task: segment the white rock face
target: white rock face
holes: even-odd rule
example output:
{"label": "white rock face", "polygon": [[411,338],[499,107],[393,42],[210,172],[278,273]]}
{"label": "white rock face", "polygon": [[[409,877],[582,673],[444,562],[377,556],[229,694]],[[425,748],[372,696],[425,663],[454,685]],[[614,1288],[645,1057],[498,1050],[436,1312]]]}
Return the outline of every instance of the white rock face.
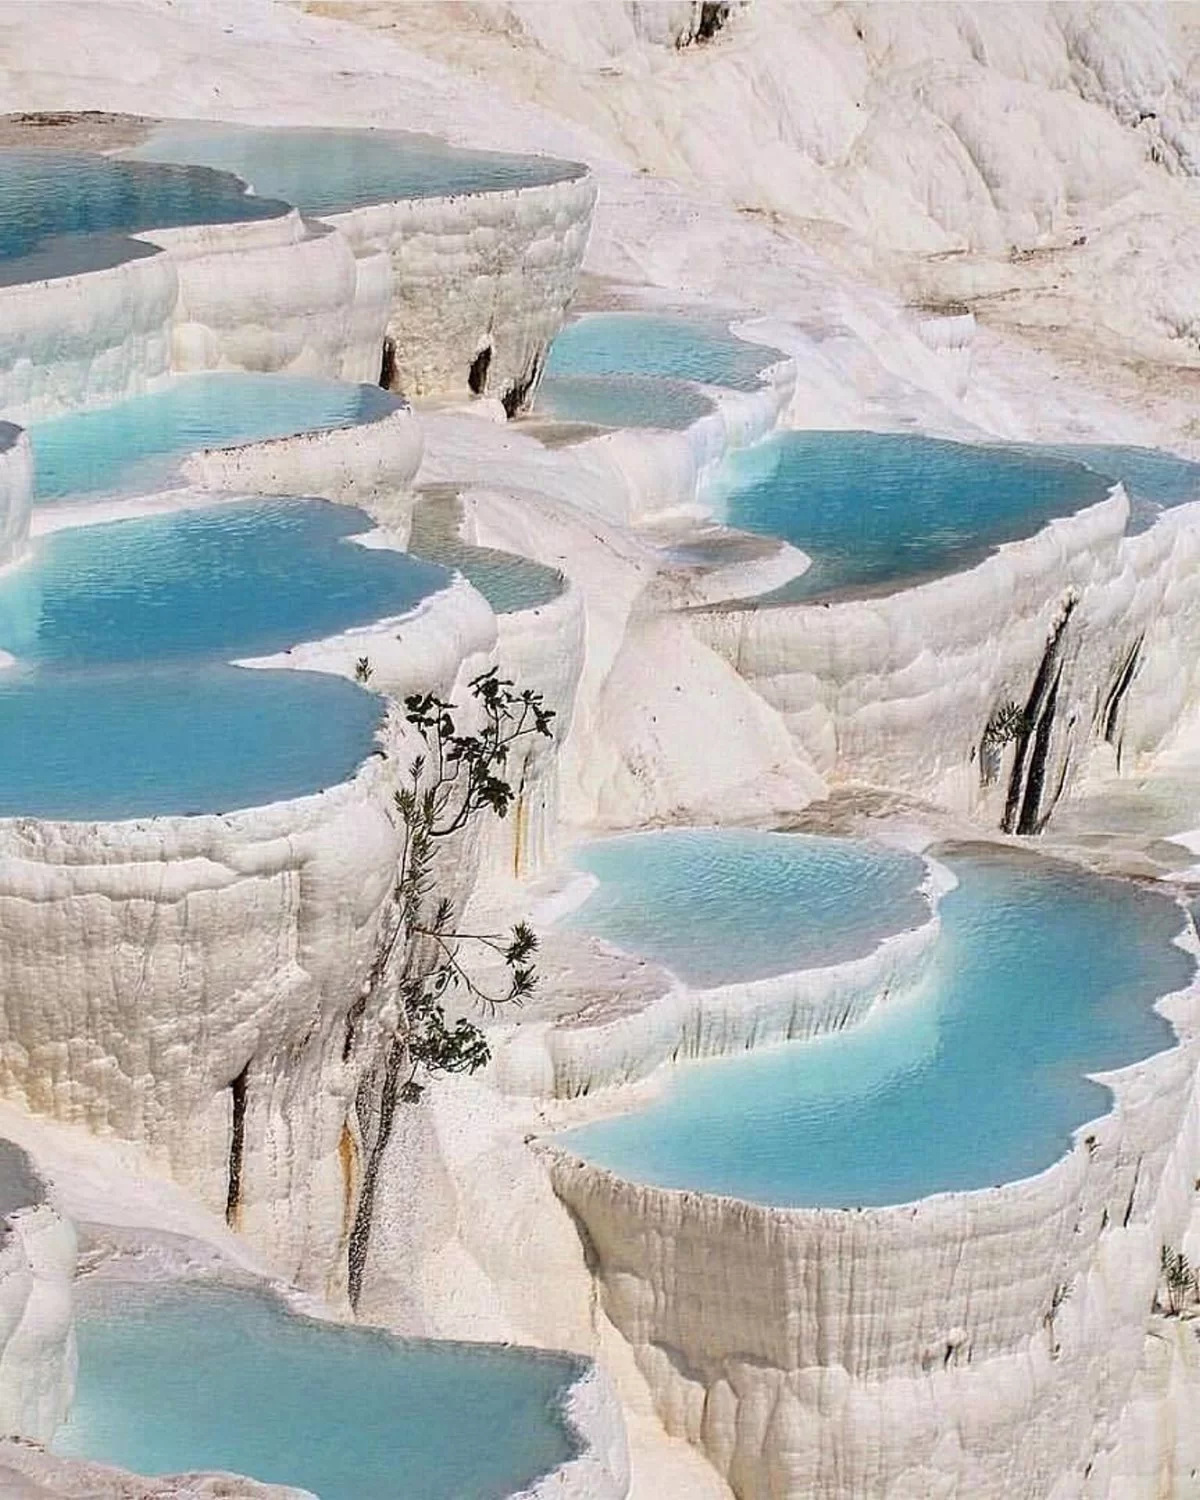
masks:
{"label": "white rock face", "polygon": [[48,1440],[68,1407],[74,1388],[75,1350],[71,1319],[71,1285],[75,1268],[76,1243],[73,1225],[60,1214],[24,1152],[7,1141],[0,1142],[0,1431],[36,1440]]}
{"label": "white rock face", "polygon": [[169,256],[159,253],[128,260],[109,268],[41,281],[0,286],[0,408],[7,418],[20,421],[51,415],[74,406],[115,401],[141,391],[149,381],[168,372],[171,360],[171,325],[179,290],[176,269]]}
{"label": "white rock face", "polygon": [[[564,181],[503,191],[395,201],[326,216],[359,255],[378,246],[390,257],[391,285],[386,330],[396,345],[393,387],[413,396],[441,392],[466,393],[472,363],[487,350],[486,369],[477,393],[501,396],[517,388],[531,390],[574,291],[588,239],[597,186],[583,168],[579,176]],[[382,344],[382,331],[374,346],[377,356]]]}
{"label": "white rock face", "polygon": [[1158,1246],[1177,1242],[1188,1219],[1200,1152],[1196,1027],[1200,993],[1193,988],[1167,1003],[1185,1044],[1104,1078],[1118,1094],[1113,1112],[1079,1130],[1068,1156],[1036,1177],[986,1191],[937,1195],[903,1207],[853,1211],[772,1209],[711,1196],[638,1186],[544,1146],[556,1190],[587,1230],[609,1316],[632,1345],[668,1428],[701,1445],[740,1496],[870,1495],[1083,1496],[1093,1468],[1115,1444],[1119,1417],[1134,1383],[1158,1278]]}
{"label": "white rock face", "polygon": [[32,503],[33,471],[32,452],[27,434],[12,422],[0,422],[0,568],[14,561],[23,550],[28,533]]}
{"label": "white rock face", "polygon": [[144,237],[165,248],[176,266],[180,294],[172,317],[172,368],[179,371],[233,369],[377,380],[386,306],[368,264],[360,278],[359,261],[343,237],[319,223],[308,222],[295,211],[280,218],[220,225],[158,230]]}
{"label": "white rock face", "polygon": [[1119,487],[1108,500],[1053,523],[1028,540],[1008,545],[968,572],[885,596],[842,603],[701,612],[693,616],[697,633],[741,672],[780,714],[819,772],[832,780],[859,779],[907,789],[999,824],[1012,785],[1013,748],[1002,748],[989,760],[985,729],[1000,704],[1030,704],[1038,673],[1065,618],[1055,668],[1061,663],[1056,705],[1045,723],[1049,737],[1043,791],[1031,827],[1012,822],[1010,831],[1036,832],[1061,793],[1112,745],[1132,763],[1167,742],[1196,692],[1194,643],[1200,626],[1200,599],[1196,590],[1197,506],[1181,506],[1144,532],[1124,537],[1127,502]]}

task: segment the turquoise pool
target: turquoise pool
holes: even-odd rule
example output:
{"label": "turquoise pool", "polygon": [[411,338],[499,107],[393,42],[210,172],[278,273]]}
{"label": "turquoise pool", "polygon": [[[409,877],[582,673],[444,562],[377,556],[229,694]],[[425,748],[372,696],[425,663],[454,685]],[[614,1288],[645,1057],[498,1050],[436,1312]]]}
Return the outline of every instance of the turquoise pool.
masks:
{"label": "turquoise pool", "polygon": [[229,659],[267,654],[408,610],[449,581],[444,570],[401,553],[355,546],[351,539],[371,525],[360,512],[323,502],[276,502],[215,508],[61,531],[39,540],[31,557],[0,579],[0,648],[16,661],[0,672],[0,814],[80,819],[222,811],[316,791],[343,779],[371,752],[381,712],[380,699],[349,682],[326,674],[239,669]]}
{"label": "turquoise pool", "polygon": [[79,411],[29,425],[35,463],[35,503],[142,491],[172,483],[182,459],[199,450],[314,431],[349,427],[381,418],[403,406],[401,400],[373,386],[276,374],[214,373],[178,377],[155,391],[106,407]]}
{"label": "turquoise pool", "polygon": [[702,392],[681,381],[633,376],[620,377],[547,374],[538,386],[533,409],[533,416],[611,428],[634,427],[683,430],[714,410],[713,404]]}
{"label": "turquoise pool", "polygon": [[1084,464],[1124,484],[1131,501],[1132,511],[1129,530],[1144,530],[1163,510],[1200,500],[1200,463],[1191,462],[1168,452],[1135,447],[1111,445],[1056,445],[1039,451]]}
{"label": "turquoise pool", "polygon": [[488,1346],[399,1340],[375,1330],[321,1323],[295,1315],[265,1294],[203,1286],[128,1287],[85,1287],[78,1321],[79,1377],[74,1407],[51,1445],[59,1454],[111,1463],[149,1475],[216,1469],[311,1490],[323,1500],[498,1500],[530,1485],[575,1455],[576,1448],[561,1408],[565,1393],[582,1372],[581,1363],[570,1357]]}
{"label": "turquoise pool", "polygon": [[560,596],[567,584],[562,572],[518,555],[465,543],[459,535],[463,509],[456,495],[426,499],[415,509],[409,541],[409,553],[461,574],[482,594],[497,615],[542,607]]}
{"label": "turquoise pool", "polygon": [[[100,155],[0,149],[0,279],[16,281],[86,269],[93,253],[107,263],[141,253],[134,245],[119,253],[112,238],[177,226],[222,223],[278,217],[288,211],[288,204],[246,193],[245,184],[228,174],[200,167],[122,160]],[[54,270],[54,255],[62,249],[62,269]],[[28,257],[37,257],[37,267],[22,266]],[[94,245],[81,236],[101,236]]]}
{"label": "turquoise pool", "polygon": [[565,919],[566,925],[661,963],[692,986],[709,987],[841,962],[873,951],[886,935],[924,924],[931,910],[923,889],[927,868],[919,857],[865,843],[832,838],[718,829],[690,829],[619,836],[586,844],[574,853],[574,865],[597,881],[586,901]]}
{"label": "turquoise pool", "polygon": [[1154,1000],[1190,982],[1194,960],[1171,942],[1185,922],[1176,902],[1132,883],[1107,879],[1052,862],[963,848],[941,856],[960,881],[940,906],[943,926],[931,978],[914,994],[893,999],[862,1025],[847,1032],[676,1069],[662,1095],[641,1111],[558,1135],[559,1144],[630,1179],[784,1206],[848,1207],[903,1203],[940,1191],[982,1188],[1038,1173],[1067,1151],[1073,1130],[1109,1108],[1109,1091],[1085,1075],[1125,1065],[1172,1045],[1175,1033],[1153,1009]]}
{"label": "turquoise pool", "polygon": [[760,388],[760,371],[784,357],[777,350],[736,337],[724,323],[712,318],[637,312],[589,313],[565,325],[553,342],[546,367],[546,377],[593,377],[636,376],[664,378],[750,391]]}
{"label": "turquoise pool", "polygon": [[855,431],[782,432],[756,447],[731,454],[714,485],[713,500],[723,521],[732,528],[781,538],[809,554],[814,564],[803,576],[764,598],[763,602],[802,601],[840,592],[894,590],[924,579],[972,566],[998,545],[1033,535],[1049,522],[1104,499],[1112,482],[1088,467],[1039,450],[966,445],[916,436]]}
{"label": "turquoise pool", "polygon": [[341,128],[254,127],[180,120],[156,126],[146,141],[124,154],[142,161],[193,163],[238,175],[260,194],[284,200],[308,214],[321,215],[399,199],[495,191],[565,180],[582,174],[582,165],[548,157],[463,149],[420,133]]}

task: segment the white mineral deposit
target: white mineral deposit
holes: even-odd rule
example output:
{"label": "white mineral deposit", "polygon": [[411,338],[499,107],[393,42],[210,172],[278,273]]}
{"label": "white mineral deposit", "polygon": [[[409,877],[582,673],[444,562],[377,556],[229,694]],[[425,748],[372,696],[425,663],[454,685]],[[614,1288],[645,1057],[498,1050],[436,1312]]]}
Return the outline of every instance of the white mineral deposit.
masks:
{"label": "white mineral deposit", "polygon": [[1200,6],[1190,0],[844,0],[0,0],[0,1500],[1196,1500],[1200,1487],[1200,87]]}

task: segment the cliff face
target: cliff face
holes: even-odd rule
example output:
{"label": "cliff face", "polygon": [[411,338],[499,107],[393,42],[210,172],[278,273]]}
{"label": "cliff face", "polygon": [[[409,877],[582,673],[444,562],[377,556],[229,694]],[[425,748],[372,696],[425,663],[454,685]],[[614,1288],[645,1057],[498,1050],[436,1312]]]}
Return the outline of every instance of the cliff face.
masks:
{"label": "cliff face", "polygon": [[583,1226],[609,1316],[631,1344],[668,1428],[703,1446],[739,1496],[906,1494],[1071,1496],[1102,1493],[1122,1410],[1133,1386],[1158,1285],[1158,1247],[1178,1242],[1187,1224],[1198,1164],[1197,1023],[1200,992],[1193,988],[1167,1002],[1184,1045],[1105,1078],[1117,1095],[1113,1112],[1079,1130],[1070,1154],[1038,1176],[991,1190],[937,1195],[903,1207],[854,1211],[772,1209],[711,1196],[636,1186],[547,1146],[545,1153],[556,1191]]}
{"label": "cliff face", "polygon": [[65,1414],[74,1386],[75,1352],[71,1321],[71,1284],[75,1268],[76,1241],[73,1226],[61,1215],[23,1150],[4,1140],[0,1144],[0,1425],[4,1432],[47,1441]]}

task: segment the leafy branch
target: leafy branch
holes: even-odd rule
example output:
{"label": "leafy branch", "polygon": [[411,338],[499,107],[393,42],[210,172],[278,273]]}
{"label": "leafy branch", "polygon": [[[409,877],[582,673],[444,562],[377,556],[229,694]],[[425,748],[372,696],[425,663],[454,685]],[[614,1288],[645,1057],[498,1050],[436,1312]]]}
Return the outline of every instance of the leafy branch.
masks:
{"label": "leafy branch", "polygon": [[[366,1154],[362,1188],[350,1242],[350,1297],[357,1304],[368,1244],[378,1168],[391,1135],[396,1104],[418,1102],[431,1076],[476,1072],[490,1060],[489,1044],[477,1023],[466,1016],[447,1019],[446,1001],[457,992],[489,1014],[505,1004],[520,1004],[535,988],[537,935],[522,921],[503,934],[459,929],[453,900],[438,892],[433,860],[440,843],[464,830],[479,814],[506,817],[516,795],[509,778],[517,750],[552,734],[553,711],[545,707],[541,693],[518,687],[493,668],[469,682],[471,733],[460,728],[455,704],[432,694],[414,694],[405,699],[405,719],[423,743],[393,797],[393,810],[403,834],[390,908],[361,999],[348,1020],[344,1056],[350,1057],[359,1021],[371,1000],[382,996],[390,1018],[380,1063],[368,1072],[359,1088],[357,1112]],[[494,969],[498,960],[503,977],[498,984],[486,984],[475,971],[481,959]]]}

